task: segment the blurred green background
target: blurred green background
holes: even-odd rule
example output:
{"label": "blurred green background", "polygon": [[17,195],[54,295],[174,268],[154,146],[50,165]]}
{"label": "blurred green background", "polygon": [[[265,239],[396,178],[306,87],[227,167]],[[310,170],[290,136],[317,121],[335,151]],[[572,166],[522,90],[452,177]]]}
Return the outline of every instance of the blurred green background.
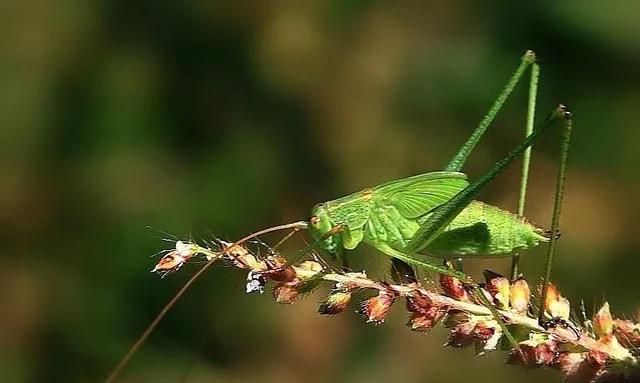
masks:
{"label": "blurred green background", "polygon": [[[0,5],[0,226],[4,246],[0,288],[5,296],[0,322],[0,382],[92,382],[102,380],[143,329],[198,266],[193,264],[162,280],[148,272],[156,261],[148,256],[168,246],[149,225],[183,238],[235,238],[263,227],[305,218],[313,204],[390,179],[441,168],[479,121],[528,47],[537,51],[542,65],[539,119],[559,101],[568,104],[576,115],[562,233],[554,278],[574,304],[583,298],[589,309],[607,299],[620,317],[638,316],[639,191],[640,135],[640,3],[567,1],[560,2],[274,1],[78,1],[4,0]],[[220,266],[209,271],[173,309],[123,373],[122,382],[327,382],[439,382],[560,380],[556,372],[503,366],[504,353],[474,359],[471,350],[442,349],[447,334],[441,328],[426,337],[404,328],[405,314],[398,306],[383,326],[368,326],[352,311],[331,319],[314,313],[322,292],[288,307],[277,306],[269,296],[244,295],[244,273]],[[465,167],[471,177],[477,177],[524,135],[526,90],[520,87]],[[535,148],[527,216],[546,227],[549,223],[559,139],[552,135]],[[483,200],[514,210],[520,166],[514,166],[483,194]],[[545,249],[535,249],[524,258],[523,270],[531,282],[539,281]],[[388,259],[372,251],[359,249],[363,265],[382,276]],[[507,272],[508,261],[470,261],[468,270],[478,276],[484,267]]]}

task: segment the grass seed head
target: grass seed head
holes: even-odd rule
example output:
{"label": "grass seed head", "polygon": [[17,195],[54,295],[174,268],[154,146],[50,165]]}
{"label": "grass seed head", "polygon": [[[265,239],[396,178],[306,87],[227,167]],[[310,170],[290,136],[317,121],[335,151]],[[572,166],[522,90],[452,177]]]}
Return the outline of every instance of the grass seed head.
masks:
{"label": "grass seed head", "polygon": [[348,291],[340,290],[333,290],[326,299],[326,300],[321,303],[318,309],[318,312],[323,315],[335,315],[340,313],[344,311],[347,307],[351,301],[352,293]]}
{"label": "grass seed head", "polygon": [[161,274],[163,277],[178,270],[188,261],[196,255],[196,251],[194,245],[189,242],[177,241],[174,249],[163,256],[151,271],[154,273]]}
{"label": "grass seed head", "polygon": [[598,338],[605,336],[610,336],[613,332],[614,322],[611,314],[610,309],[608,302],[605,302],[598,312],[594,315],[593,322],[594,329],[595,333]]}
{"label": "grass seed head", "polygon": [[525,279],[519,278],[511,284],[509,297],[512,310],[519,314],[525,314],[528,310],[531,297],[530,289],[528,284]]}
{"label": "grass seed head", "polygon": [[508,364],[522,365],[531,368],[535,368],[545,366],[551,366],[556,360],[558,352],[558,344],[552,340],[547,339],[543,337],[533,337],[528,340],[519,343],[520,351],[516,350],[512,350],[507,361]]}
{"label": "grass seed head", "polygon": [[470,301],[469,294],[463,283],[460,279],[446,275],[440,274],[439,280],[441,288],[446,295],[457,300],[464,301]]}
{"label": "grass seed head", "polygon": [[456,348],[462,348],[467,347],[471,345],[475,342],[475,337],[473,333],[476,323],[472,321],[465,321],[467,322],[462,322],[455,326],[451,332],[449,337],[445,345]]}
{"label": "grass seed head", "polygon": [[411,296],[406,296],[406,305],[407,309],[411,314],[407,324],[411,329],[413,331],[427,333],[447,314],[447,308],[440,305],[436,305],[425,295],[417,291]]}
{"label": "grass seed head", "polygon": [[295,280],[297,276],[295,269],[290,265],[283,265],[285,266],[280,266],[273,269],[268,272],[268,276],[273,280],[277,282],[281,282],[283,283],[290,282]]}
{"label": "grass seed head", "polygon": [[502,275],[489,270],[485,270],[484,274],[486,282],[486,287],[491,296],[490,301],[494,302],[500,309],[508,309],[510,304],[510,284],[509,279]]}
{"label": "grass seed head", "polygon": [[297,283],[293,283],[289,282],[290,283],[281,283],[275,286],[273,290],[273,295],[277,303],[284,304],[290,304],[294,302],[298,298],[299,294],[297,287]]}
{"label": "grass seed head", "polygon": [[551,317],[556,318],[561,318],[568,321],[570,314],[570,302],[566,298],[562,296],[558,290],[554,285],[550,283],[548,287],[546,298],[544,304],[545,310]]}
{"label": "grass seed head", "polygon": [[616,319],[614,322],[614,334],[620,343],[622,345],[628,349],[635,350],[637,354],[640,354],[640,323],[635,323],[629,320]]}
{"label": "grass seed head", "polygon": [[473,333],[475,339],[476,355],[482,355],[489,351],[492,351],[496,349],[503,334],[501,327],[495,320],[483,320],[478,322],[474,328]]}
{"label": "grass seed head", "polygon": [[370,298],[363,302],[362,307],[360,311],[366,319],[368,323],[380,324],[383,323],[385,318],[398,295],[389,290],[380,290],[377,296]]}

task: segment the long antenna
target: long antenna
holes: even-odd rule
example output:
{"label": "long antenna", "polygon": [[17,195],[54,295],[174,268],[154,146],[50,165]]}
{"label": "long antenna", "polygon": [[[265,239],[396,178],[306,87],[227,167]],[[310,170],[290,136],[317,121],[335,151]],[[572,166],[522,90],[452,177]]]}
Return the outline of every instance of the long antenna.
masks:
{"label": "long antenna", "polygon": [[[134,354],[135,354],[162,319],[188,289],[218,258],[212,258],[186,282],[183,286],[165,306],[148,326],[139,338],[131,347],[127,353],[112,371],[105,381],[105,383],[113,383],[118,376]],[[308,225],[306,221],[299,221],[297,222],[275,226],[258,231],[248,235],[239,240],[226,248],[232,248],[256,237],[273,232],[288,229],[295,229],[297,230],[306,229]]]}

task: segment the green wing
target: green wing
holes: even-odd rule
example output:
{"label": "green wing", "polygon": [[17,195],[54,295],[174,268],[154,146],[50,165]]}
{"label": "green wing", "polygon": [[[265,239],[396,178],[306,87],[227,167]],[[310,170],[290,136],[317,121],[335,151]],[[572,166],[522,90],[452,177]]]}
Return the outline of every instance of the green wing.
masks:
{"label": "green wing", "polygon": [[442,171],[444,172],[436,172],[426,173],[394,181],[389,182],[374,188],[373,192],[375,203],[381,205],[393,205],[403,217],[409,219],[415,219],[423,216],[435,208],[446,202],[468,185],[467,176],[463,173]]}
{"label": "green wing", "polygon": [[[375,212],[373,206],[393,206],[404,218],[412,220],[422,216],[444,203],[468,185],[466,174],[455,172],[431,172],[393,181],[331,201],[327,203],[333,217],[345,226],[342,235],[344,249],[352,250],[363,240],[366,224],[372,230],[380,229],[387,232],[382,226],[394,225],[393,219]],[[387,236],[381,232],[379,238],[384,241]]]}

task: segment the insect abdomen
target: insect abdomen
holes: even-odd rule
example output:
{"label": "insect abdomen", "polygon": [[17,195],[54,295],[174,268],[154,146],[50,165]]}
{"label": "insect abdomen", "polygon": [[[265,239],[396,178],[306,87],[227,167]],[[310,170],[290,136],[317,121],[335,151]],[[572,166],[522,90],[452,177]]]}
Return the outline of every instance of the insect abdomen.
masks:
{"label": "insect abdomen", "polygon": [[541,242],[545,242],[549,239],[543,235],[543,230],[523,219],[523,218],[494,206],[477,201],[473,201],[469,206],[465,208],[435,240],[424,249],[430,255],[444,258],[465,257],[480,257],[507,256],[519,250],[528,249],[536,246]]}

